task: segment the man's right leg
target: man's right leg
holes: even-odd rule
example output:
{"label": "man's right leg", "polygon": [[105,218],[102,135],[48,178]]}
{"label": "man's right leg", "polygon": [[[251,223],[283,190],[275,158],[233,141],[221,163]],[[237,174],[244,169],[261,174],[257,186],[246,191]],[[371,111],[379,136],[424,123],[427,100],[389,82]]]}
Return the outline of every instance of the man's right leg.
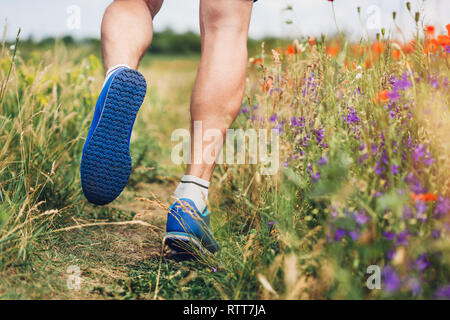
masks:
{"label": "man's right leg", "polygon": [[106,9],[102,25],[102,47],[106,77],[104,84],[95,108],[93,119],[83,150],[80,170],[83,193],[90,202],[100,205],[106,204],[114,200],[126,186],[131,170],[131,159],[129,150],[130,138],[135,119],[146,93],[146,80],[136,69],[141,58],[151,42],[153,33],[152,18],[160,8],[162,0],[117,0]]}
{"label": "man's right leg", "polygon": [[[191,163],[181,181],[174,194],[177,199],[170,208],[167,223],[165,241],[168,246],[177,252],[189,252],[195,254],[197,250],[215,252],[219,247],[210,231],[207,203],[208,188],[215,164],[214,158],[222,147],[226,131],[235,119],[240,109],[244,93],[247,64],[247,40],[253,0],[200,0],[200,23],[202,42],[202,56],[191,100]],[[223,139],[212,139],[206,135],[208,131],[217,133]],[[209,149],[214,156],[209,159],[205,159],[204,152]],[[196,127],[195,123],[201,123],[201,128]]]}

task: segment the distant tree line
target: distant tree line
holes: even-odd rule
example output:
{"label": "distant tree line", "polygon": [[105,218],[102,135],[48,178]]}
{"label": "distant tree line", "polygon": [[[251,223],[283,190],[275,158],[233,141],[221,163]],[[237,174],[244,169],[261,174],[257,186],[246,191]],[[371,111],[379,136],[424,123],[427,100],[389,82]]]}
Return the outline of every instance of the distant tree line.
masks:
{"label": "distant tree line", "polygon": [[[169,29],[159,32],[155,32],[151,46],[148,50],[150,53],[159,54],[184,55],[191,54],[201,54],[201,40],[200,35],[194,32],[190,31],[182,33],[177,33]],[[92,47],[93,51],[100,48],[100,40],[96,38],[90,38],[76,39],[69,35],[59,38],[49,37],[36,41],[31,38],[23,40],[22,38],[20,46],[23,48],[50,49],[57,41],[69,47],[72,46],[85,46]],[[261,42],[265,42],[267,48],[273,48],[284,45],[290,40],[285,40],[273,38],[266,38],[261,40],[249,39],[248,46],[250,55],[257,54],[260,50],[261,46]]]}

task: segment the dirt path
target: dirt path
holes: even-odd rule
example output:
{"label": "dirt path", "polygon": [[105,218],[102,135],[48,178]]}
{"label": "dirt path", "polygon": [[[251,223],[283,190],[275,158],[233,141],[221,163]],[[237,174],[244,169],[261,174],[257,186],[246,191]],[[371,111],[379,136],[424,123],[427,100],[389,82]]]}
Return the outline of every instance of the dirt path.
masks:
{"label": "dirt path", "polygon": [[[102,226],[85,227],[61,232],[61,238],[54,252],[54,258],[62,280],[66,282],[72,275],[66,271],[69,266],[79,267],[81,272],[81,285],[79,290],[70,290],[70,288],[62,288],[53,292],[52,298],[88,299],[109,298],[124,298],[128,294],[133,294],[129,279],[133,272],[144,271],[148,269],[157,270],[161,259],[162,238],[164,233],[167,211],[163,208],[169,203],[172,187],[156,183],[143,186],[137,191],[126,191],[126,195],[116,203],[109,205],[105,211],[112,211],[113,215],[107,219],[100,217],[92,222],[74,218],[78,224],[101,223],[105,220],[106,225]],[[153,298],[138,291],[136,298]],[[132,223],[141,221],[152,226],[152,227]],[[131,195],[148,200],[135,200]],[[123,225],[115,225],[115,223],[123,223]]]}

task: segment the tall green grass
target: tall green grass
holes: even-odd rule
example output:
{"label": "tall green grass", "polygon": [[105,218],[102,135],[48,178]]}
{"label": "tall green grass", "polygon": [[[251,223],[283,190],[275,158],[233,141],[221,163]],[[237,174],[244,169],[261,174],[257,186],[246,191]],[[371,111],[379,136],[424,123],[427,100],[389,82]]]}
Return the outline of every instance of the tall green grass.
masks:
{"label": "tall green grass", "polygon": [[3,41],[0,58],[1,99],[0,104],[0,145],[0,267],[4,268],[11,264],[23,262],[32,249],[35,238],[52,226],[52,221],[63,213],[69,207],[76,205],[80,195],[78,167],[82,145],[80,128],[84,128],[89,120],[87,116],[92,109],[96,92],[93,85],[98,85],[94,79],[100,74],[100,61],[92,55],[87,59],[76,58],[84,54],[80,51],[67,51],[64,46],[57,44],[52,51],[34,51],[31,58],[25,61],[21,59],[20,42],[8,48]]}

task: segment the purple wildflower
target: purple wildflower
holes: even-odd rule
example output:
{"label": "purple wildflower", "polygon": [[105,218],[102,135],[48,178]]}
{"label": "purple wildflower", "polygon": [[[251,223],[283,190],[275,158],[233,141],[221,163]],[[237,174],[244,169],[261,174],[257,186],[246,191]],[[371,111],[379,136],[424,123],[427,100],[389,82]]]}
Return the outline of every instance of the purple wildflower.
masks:
{"label": "purple wildflower", "polygon": [[338,229],[337,229],[335,233],[335,237],[334,237],[336,241],[338,241],[342,239],[345,235],[346,233],[345,229],[340,228]]}
{"label": "purple wildflower", "polygon": [[318,143],[322,143],[321,142],[323,139],[324,135],[324,131],[323,129],[319,129],[314,131],[315,132]]}
{"label": "purple wildflower", "polygon": [[429,265],[430,267],[430,263],[427,259],[427,255],[428,254],[424,253],[417,258],[415,263],[416,265],[417,270],[421,271],[425,270]]}
{"label": "purple wildflower", "polygon": [[430,81],[432,86],[434,89],[438,89],[440,88],[440,84],[438,79],[434,77],[431,77]]}
{"label": "purple wildflower", "polygon": [[377,161],[375,167],[375,174],[377,175],[381,175],[384,171],[385,170],[383,166],[381,165],[380,161]]}
{"label": "purple wildflower", "polygon": [[415,163],[419,163],[422,159],[422,162],[429,166],[434,162],[434,160],[424,145],[420,144],[413,150],[412,155],[412,159],[413,159]]}
{"label": "purple wildflower", "polygon": [[388,266],[384,269],[382,273],[383,275],[385,287],[386,292],[391,293],[395,292],[399,289],[400,285],[400,278],[393,268]]}
{"label": "purple wildflower", "polygon": [[362,210],[361,213],[355,212],[354,215],[355,221],[358,223],[356,224],[362,225],[366,224],[369,220],[369,218],[366,213],[365,210]]}
{"label": "purple wildflower", "polygon": [[278,116],[276,113],[272,115],[269,120],[270,122],[275,123],[277,121],[278,117]]}
{"label": "purple wildflower", "polygon": [[395,176],[396,175],[398,174],[398,170],[399,166],[397,165],[393,165],[391,166],[392,172]]}
{"label": "purple wildflower", "polygon": [[322,157],[317,161],[318,165],[322,165],[321,166],[326,164],[328,162],[328,158],[325,156]]}
{"label": "purple wildflower", "polygon": [[435,229],[437,230],[433,230],[432,233],[433,238],[438,239],[440,238],[441,230],[442,229]]}
{"label": "purple wildflower", "polygon": [[278,123],[273,129],[274,130],[278,133],[276,134],[279,134],[283,132],[283,128],[282,123]]}
{"label": "purple wildflower", "polygon": [[311,179],[312,177],[313,182],[317,182],[320,178],[321,176],[319,172],[315,172],[317,173],[312,174]]}
{"label": "purple wildflower", "polygon": [[405,246],[409,244],[408,240],[409,234],[407,230],[405,230],[401,232],[396,236],[396,244],[399,245],[403,245]]}
{"label": "purple wildflower", "polygon": [[446,197],[442,196],[439,196],[438,201],[437,199],[436,207],[434,211],[434,214],[436,218],[440,218],[440,217],[445,215],[450,212],[450,199]]}
{"label": "purple wildflower", "polygon": [[436,298],[441,299],[450,299],[450,285],[446,285],[436,290],[435,295]]}
{"label": "purple wildflower", "polygon": [[350,230],[352,231],[349,231],[348,235],[350,236],[352,240],[356,241],[358,239],[358,235],[356,231],[354,230]]}
{"label": "purple wildflower", "polygon": [[409,173],[405,178],[405,182],[407,182],[411,190],[412,191],[417,194],[422,193],[426,193],[427,190],[423,187],[420,181],[415,177],[413,173]]}
{"label": "purple wildflower", "polygon": [[335,218],[338,216],[338,212],[335,207],[332,207],[331,210],[331,216]]}
{"label": "purple wildflower", "polygon": [[412,218],[413,214],[412,215],[412,211],[410,207],[406,205],[406,206],[403,207],[403,219],[408,219]]}
{"label": "purple wildflower", "polygon": [[378,148],[377,144],[373,143],[371,146],[372,153],[375,154],[377,153]]}
{"label": "purple wildflower", "polygon": [[396,235],[395,232],[386,231],[384,232],[383,233],[383,234],[387,239],[388,240],[390,241],[394,239]]}
{"label": "purple wildflower", "polygon": [[427,208],[426,203],[423,201],[417,201],[416,204],[416,218],[422,221],[423,222],[425,222],[427,219],[425,212]]}
{"label": "purple wildflower", "polygon": [[359,164],[361,164],[366,160],[368,159],[369,155],[370,154],[366,153],[360,157],[359,158]]}
{"label": "purple wildflower", "polygon": [[393,85],[394,91],[403,90],[405,90],[411,87],[412,85],[412,84],[408,78],[408,74],[405,72],[403,75],[403,77],[401,79],[395,80]]}
{"label": "purple wildflower", "polygon": [[276,221],[269,221],[268,224],[269,229],[276,224]]}
{"label": "purple wildflower", "polygon": [[362,143],[359,149],[361,151],[365,150],[366,148],[366,144],[364,143]]}
{"label": "purple wildflower", "polygon": [[396,251],[395,249],[391,249],[388,253],[387,256],[388,260],[392,260],[394,258]]}
{"label": "purple wildflower", "polygon": [[389,91],[387,95],[388,97],[391,101],[395,101],[399,100],[401,96],[400,95],[398,92],[399,91],[393,90],[395,91],[390,92]]}
{"label": "purple wildflower", "polygon": [[355,109],[350,107],[348,108],[349,112],[346,116],[345,121],[346,119],[347,124],[351,125],[360,122],[360,120]]}

